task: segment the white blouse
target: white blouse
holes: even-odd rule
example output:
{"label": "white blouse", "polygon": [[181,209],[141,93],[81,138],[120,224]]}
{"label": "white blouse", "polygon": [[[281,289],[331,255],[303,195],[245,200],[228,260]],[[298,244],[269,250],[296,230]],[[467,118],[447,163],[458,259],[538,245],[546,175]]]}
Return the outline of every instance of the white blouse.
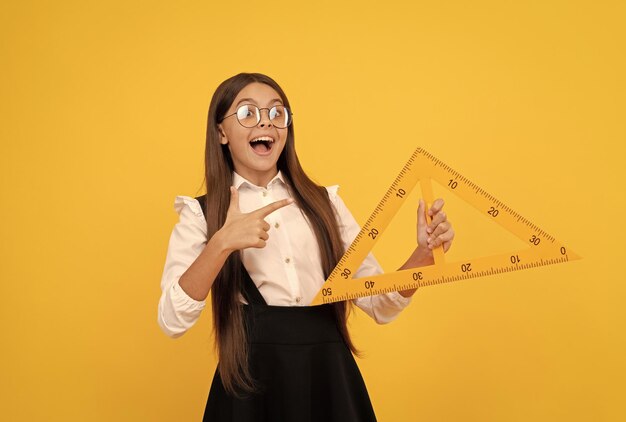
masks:
{"label": "white blouse", "polygon": [[[242,250],[243,264],[268,305],[285,306],[308,306],[321,288],[325,280],[320,263],[321,259],[317,240],[303,213],[294,202],[269,214],[265,219],[270,225],[269,237],[264,248],[249,248]],[[187,196],[175,196],[174,209],[179,215],[179,222],[174,226],[169,242],[161,283],[162,292],[158,306],[158,324],[169,337],[179,337],[195,324],[206,305],[206,300],[198,301],[188,296],[178,283],[181,276],[200,254],[207,243],[207,231],[206,222],[199,202],[194,198]],[[256,186],[238,174],[233,174],[233,186],[238,189],[241,212],[251,212],[273,202],[290,197],[290,188],[280,172],[269,182],[267,188]],[[397,292],[357,298],[352,301],[379,324],[392,322],[411,301],[411,297],[406,298]],[[337,192],[338,184],[327,188],[337,216],[344,252],[361,229]],[[370,252],[355,274],[354,278],[383,273],[382,268]],[[246,302],[240,294],[240,301]]]}

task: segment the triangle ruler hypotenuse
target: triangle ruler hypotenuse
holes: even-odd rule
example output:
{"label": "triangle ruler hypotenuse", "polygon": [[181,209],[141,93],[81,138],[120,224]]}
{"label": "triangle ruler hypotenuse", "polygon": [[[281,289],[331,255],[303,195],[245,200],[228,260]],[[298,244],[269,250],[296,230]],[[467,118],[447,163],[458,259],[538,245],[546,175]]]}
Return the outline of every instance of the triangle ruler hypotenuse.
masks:
{"label": "triangle ruler hypotenuse", "polygon": [[[423,149],[417,148],[396,178],[313,300],[311,305],[318,305],[396,291],[404,290],[527,269],[579,259],[581,258],[553,237]],[[434,264],[426,266],[366,277],[352,278],[378,239],[401,206],[411,190],[419,183],[428,209],[434,201],[431,180],[436,181],[489,218],[528,244],[528,248],[503,254],[465,260],[461,262],[445,263],[442,245],[433,250]],[[426,221],[430,224],[429,216]]]}

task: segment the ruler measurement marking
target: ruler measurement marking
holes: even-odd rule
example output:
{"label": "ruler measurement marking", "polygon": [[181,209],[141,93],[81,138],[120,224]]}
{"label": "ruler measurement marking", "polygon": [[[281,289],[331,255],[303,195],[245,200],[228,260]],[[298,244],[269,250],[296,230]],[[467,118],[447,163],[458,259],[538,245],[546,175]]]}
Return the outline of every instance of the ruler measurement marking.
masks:
{"label": "ruler measurement marking", "polygon": [[[488,269],[472,273],[467,273],[448,276],[445,275],[411,283],[399,285],[395,283],[389,287],[368,289],[366,293],[354,292],[338,295],[334,300],[331,298],[325,298],[323,303],[329,303],[349,297],[351,299],[369,296],[422,287],[442,284],[455,281],[474,279],[490,275],[506,272],[518,271],[520,268],[512,266],[497,268],[491,267]],[[547,265],[552,265],[558,263],[567,261],[566,256],[559,258],[546,260],[542,258],[538,261],[528,263],[520,265],[521,268],[534,268]]]}

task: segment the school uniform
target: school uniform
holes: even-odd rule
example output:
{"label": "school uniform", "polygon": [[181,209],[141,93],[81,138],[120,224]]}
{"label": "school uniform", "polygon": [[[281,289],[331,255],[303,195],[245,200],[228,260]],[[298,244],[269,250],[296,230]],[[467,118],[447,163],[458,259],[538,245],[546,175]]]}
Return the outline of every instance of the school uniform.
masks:
{"label": "school uniform", "polygon": [[[242,249],[244,288],[240,295],[248,330],[250,371],[260,387],[259,392],[245,399],[236,399],[225,393],[219,374],[219,363],[215,371],[205,409],[205,421],[376,421],[366,387],[357,365],[337,326],[331,305],[309,306],[324,281],[318,244],[314,234],[302,212],[295,203],[271,213],[265,220],[271,225],[266,247]],[[172,231],[161,284],[162,294],[159,303],[158,323],[165,333],[173,338],[183,335],[197,320],[207,301],[192,300],[178,285],[178,280],[206,245],[207,239],[203,197],[176,196],[175,208],[181,218]],[[239,190],[241,212],[251,212],[268,204],[291,196],[290,187],[279,171],[266,188],[256,186],[236,173],[233,174],[233,185]],[[412,301],[396,292],[354,299],[356,305],[380,324],[391,322]],[[336,213],[344,251],[361,229],[337,193],[337,186],[326,188]],[[384,272],[370,253],[354,276],[359,277]]]}

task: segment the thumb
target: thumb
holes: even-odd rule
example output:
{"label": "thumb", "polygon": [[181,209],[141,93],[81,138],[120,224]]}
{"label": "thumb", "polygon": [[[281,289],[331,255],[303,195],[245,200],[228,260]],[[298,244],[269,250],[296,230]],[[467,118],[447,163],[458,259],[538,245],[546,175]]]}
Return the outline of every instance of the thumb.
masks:
{"label": "thumb", "polygon": [[234,212],[239,213],[240,213],[238,194],[238,193],[237,189],[232,186],[230,188],[230,195],[231,193],[229,207],[227,213],[230,214]]}
{"label": "thumb", "polygon": [[425,209],[426,205],[424,200],[420,198],[417,213],[417,220],[418,232],[421,230],[425,231],[427,226],[427,222],[426,218]]}

